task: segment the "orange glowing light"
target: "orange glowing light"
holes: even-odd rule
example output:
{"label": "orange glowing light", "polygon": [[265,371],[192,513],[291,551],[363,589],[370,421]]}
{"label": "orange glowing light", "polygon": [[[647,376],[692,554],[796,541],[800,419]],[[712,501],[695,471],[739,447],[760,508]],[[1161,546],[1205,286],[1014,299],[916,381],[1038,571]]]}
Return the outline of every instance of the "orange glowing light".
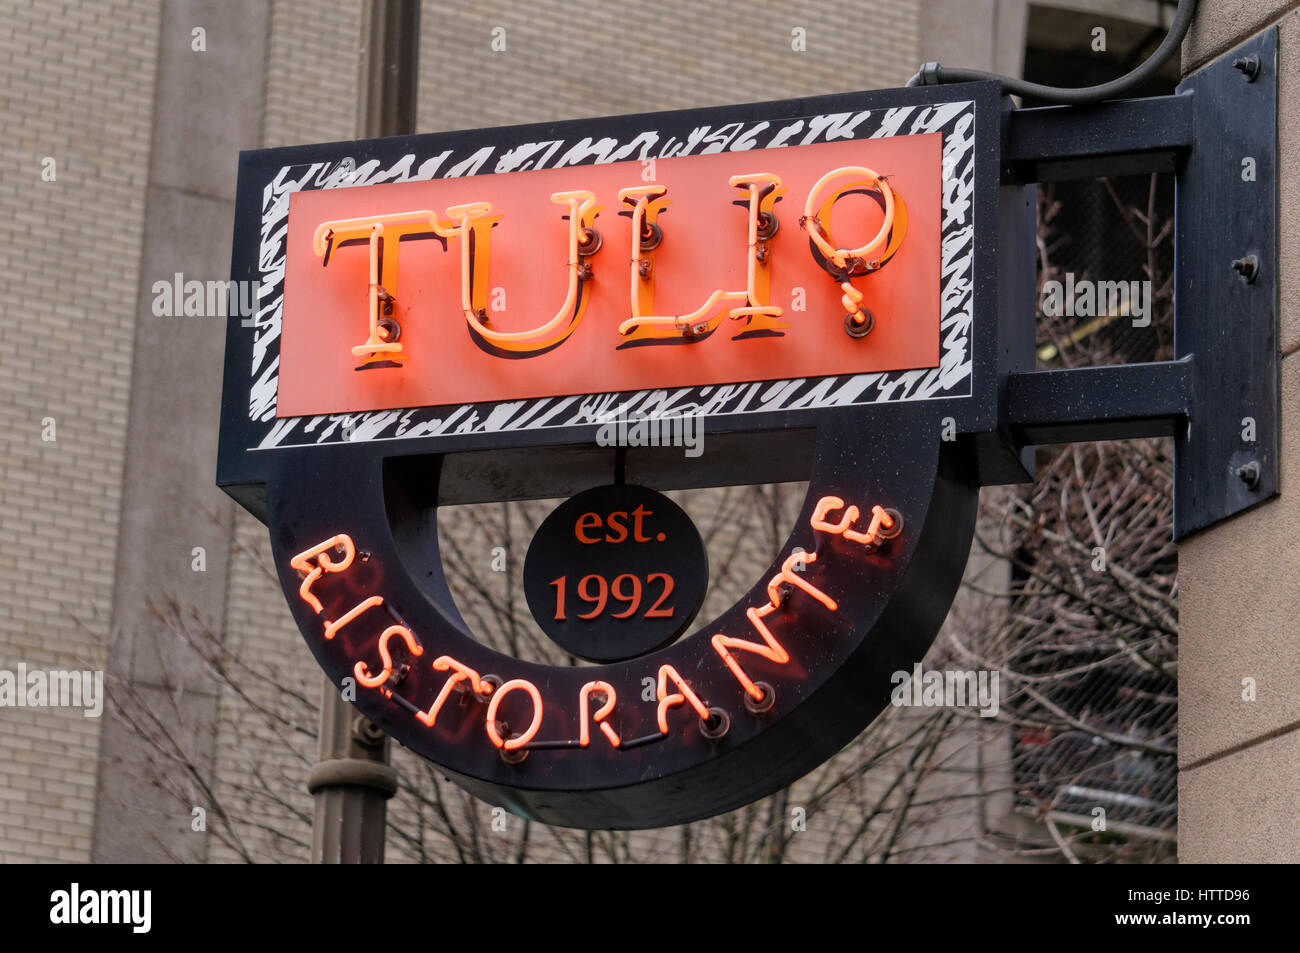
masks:
{"label": "orange glowing light", "polygon": [[748,293],[715,290],[698,310],[686,315],[654,316],[655,250],[663,240],[663,231],[657,220],[659,215],[672,201],[661,197],[668,191],[661,184],[620,189],[619,199],[632,208],[630,283],[631,317],[620,324],[618,331],[628,341],[655,340],[703,337],[715,330],[728,310],[727,304],[734,302],[737,307],[748,302]]}
{"label": "orange glowing light", "polygon": [[[408,708],[426,727],[433,727],[448,698],[464,684],[486,705],[486,732],[493,745],[504,752],[526,748],[538,733],[544,716],[544,699],[534,682],[518,677],[498,686],[496,678],[483,679],[476,670],[444,654],[432,662],[433,670],[450,673],[427,711],[419,711],[408,702]],[[718,633],[711,636],[711,646],[743,689],[750,712],[758,713],[772,707],[768,687],[751,679],[740,663],[736,653],[749,652],[779,666],[791,662],[790,652],[778,641],[764,620],[783,606],[784,598],[796,589],[810,596],[831,611],[839,611],[836,600],[804,578],[801,571],[818,560],[818,554],[798,551],[790,553],[766,584],[767,604],[746,609],[746,616],[761,640],[745,639]],[[869,548],[898,535],[903,528],[901,514],[874,504],[866,532],[853,529],[861,509],[829,494],[816,501],[809,523],[815,531],[834,534]],[[323,574],[348,570],[358,553],[350,536],[339,533],[292,557],[290,566],[305,577],[299,595],[321,613],[321,604],[311,591],[311,584]],[[710,739],[721,735],[709,732],[711,720],[726,723],[726,715],[710,709],[672,664],[659,666],[656,689],[656,721],[660,734],[668,735],[668,710],[688,705],[704,723],[700,730]],[[612,748],[622,749],[622,738],[608,721],[617,704],[617,691],[608,680],[590,680],[579,691],[578,747],[590,748],[593,724],[598,726]],[[392,700],[391,682],[395,668],[390,642],[400,636],[410,656],[421,657],[425,649],[409,626],[394,623],[383,630],[374,646],[382,662],[379,672],[373,672],[365,660],[355,660],[352,670],[358,682]],[[503,737],[504,724],[497,717],[504,697],[515,691],[526,691],[533,705],[531,720],[526,730],[509,738]],[[384,605],[383,597],[372,594],[335,620],[323,622],[326,641],[369,609]],[[599,541],[606,529],[597,513],[583,514],[575,523],[574,537],[585,544]],[[609,525],[625,539],[629,528],[614,520],[628,515],[618,511],[609,517]],[[631,538],[644,540],[638,508]],[[593,713],[591,697],[597,694],[604,696]]]}
{"label": "orange glowing light", "polygon": [[587,190],[552,193],[551,202],[568,207],[568,281],[566,298],[552,319],[533,329],[511,332],[500,331],[488,326],[487,308],[491,286],[489,276],[490,246],[493,226],[504,217],[493,213],[489,202],[473,202],[447,208],[447,214],[458,222],[452,233],[462,240],[462,307],[466,321],[477,334],[496,347],[513,352],[545,351],[563,341],[580,325],[590,296],[580,294],[580,284],[591,277],[589,259],[600,247],[600,237],[592,225],[602,207],[597,205],[595,195]]}
{"label": "orange glowing light", "polygon": [[829,512],[845,505],[843,500],[834,496],[827,496],[820,499],[816,505],[809,523],[814,530],[840,535],[849,540],[867,546],[874,546],[884,538],[890,538],[898,533],[891,534],[884,531],[897,529],[897,522],[893,516],[879,504],[872,507],[872,518],[865,533],[854,530],[850,526],[861,516],[857,506],[849,505],[839,523],[833,525],[825,520]]}
{"label": "orange glowing light", "polygon": [[[277,418],[572,395],[576,380],[591,394],[940,367],[943,133],[765,149],[760,152],[661,157],[657,182],[645,184],[626,161],[297,192],[289,198],[279,387],[274,408]],[[858,343],[860,332],[790,313],[834,314],[846,296],[845,311],[861,316],[884,310],[898,319],[874,330],[869,348]],[[352,373],[357,363],[366,369],[413,363],[458,373]],[[598,250],[597,226],[620,208],[634,221],[626,234],[620,218],[601,232],[619,248]],[[592,275],[592,265],[622,257],[629,252],[628,270]],[[372,321],[369,337],[358,337],[363,285]],[[886,195],[894,200],[886,238],[868,251],[885,220]],[[642,350],[634,345],[679,343],[691,348]],[[449,242],[441,254],[428,242],[407,243],[417,237]],[[392,278],[400,247],[400,288]],[[510,309],[495,292],[510,290]],[[528,358],[507,370],[502,360]]]}
{"label": "orange glowing light", "polygon": [[618,332],[629,341],[677,339],[701,339],[717,329],[724,316],[747,321],[742,333],[789,329],[789,324],[775,320],[783,314],[783,309],[770,303],[771,255],[768,241],[776,232],[775,202],[786,190],[781,187],[782,177],[767,172],[730,176],[729,183],[748,197],[747,287],[744,292],[715,290],[698,310],[686,315],[654,316],[655,250],[664,239],[658,216],[671,201],[662,197],[667,191],[661,184],[621,189],[618,198],[632,208],[631,290],[630,295],[631,317],[620,324]]}
{"label": "orange glowing light", "polygon": [[[377,362],[400,362],[408,359],[402,344],[395,340],[397,324],[388,317],[392,313],[398,286],[398,263],[401,238],[405,235],[432,233],[448,239],[452,234],[448,226],[440,222],[432,211],[426,209],[413,211],[324,222],[316,228],[313,238],[313,252],[327,265],[331,255],[342,242],[363,238],[367,240],[370,260],[368,293],[369,335],[365,343],[351,348],[352,355],[362,358],[361,369]],[[381,321],[381,308],[386,318]]]}
{"label": "orange glowing light", "polygon": [[[541,724],[543,713],[543,702],[539,691],[533,683],[525,679],[513,679],[506,682],[493,694],[486,717],[488,736],[496,747],[507,750],[513,750],[523,747],[535,736]],[[518,690],[525,691],[531,698],[533,705],[533,716],[529,727],[521,734],[507,740],[502,739],[497,727],[496,715],[501,701],[508,693]]]}
{"label": "orange glowing light", "polygon": [[492,684],[482,681],[478,672],[447,656],[440,656],[431,664],[436,671],[449,671],[453,672],[444,683],[438,695],[428,711],[415,713],[415,717],[428,727],[433,726],[442,707],[451,693],[460,682],[468,680],[472,691],[481,695],[491,694]]}
{"label": "orange glowing light", "polygon": [[780,587],[781,583],[788,583],[812,596],[829,609],[835,611],[838,607],[837,602],[819,589],[809,583],[794,571],[795,564],[805,566],[817,560],[815,553],[803,553],[797,552],[792,554],[783,562],[781,571],[768,582],[767,589],[769,600],[773,607],[779,607],[781,603]]}
{"label": "orange glowing light", "polygon": [[387,645],[393,635],[400,635],[411,654],[418,657],[423,654],[423,648],[408,627],[401,625],[394,625],[384,630],[379,639],[378,651],[382,661],[382,669],[378,675],[371,675],[365,661],[357,661],[354,667],[354,673],[358,682],[367,687],[374,688],[385,684],[393,673],[393,660]]}
{"label": "orange glowing light", "polygon": [[585,748],[589,746],[590,741],[589,710],[589,696],[594,692],[602,692],[606,697],[605,703],[595,712],[594,719],[613,747],[618,748],[621,743],[616,731],[604,721],[613,711],[616,701],[616,693],[612,685],[603,680],[589,681],[581,688],[579,697],[580,717],[580,745]]}
{"label": "orange glowing light", "polygon": [[[661,734],[668,734],[667,709],[686,703],[693,708],[701,720],[709,720],[709,709],[698,697],[672,665],[664,664],[659,668],[657,687],[657,722]],[[667,683],[670,679],[677,687],[678,691],[672,694],[667,693]]]}
{"label": "orange glowing light", "polygon": [[857,507],[852,505],[848,506],[843,517],[838,524],[827,523],[826,518],[830,511],[845,507],[845,501],[835,496],[825,496],[818,501],[810,520],[811,527],[816,530],[837,535],[842,535],[858,517],[859,511]]}
{"label": "orange glowing light", "polygon": [[863,534],[850,529],[845,531],[843,535],[846,539],[866,545],[873,545],[877,542],[881,529],[890,529],[894,527],[894,521],[880,505],[874,505],[872,512],[872,518],[867,532]]}
{"label": "orange glowing light", "polygon": [[771,255],[769,241],[776,233],[777,225],[774,208],[777,201],[787,190],[783,188],[781,176],[770,173],[754,173],[733,176],[728,180],[731,186],[741,189],[749,198],[748,221],[747,300],[746,306],[732,309],[728,314],[732,319],[747,318],[743,333],[789,329],[790,325],[776,320],[783,314],[783,309],[770,303],[771,269]]}
{"label": "orange glowing light", "polygon": [[339,630],[369,609],[382,604],[384,599],[379,596],[370,596],[354,607],[336,621],[326,621],[324,628],[324,638],[331,641]]}
{"label": "orange glowing light", "polygon": [[711,640],[714,648],[748,694],[756,701],[763,701],[764,694],[743,670],[729,650],[734,649],[755,653],[777,664],[787,664],[791,657],[763,623],[762,618],[776,610],[776,606],[770,603],[760,608],[748,608],[746,615],[764,640],[763,644],[715,633]]}
{"label": "orange glowing light", "polygon": [[[804,214],[810,238],[827,258],[843,269],[849,258],[865,258],[880,248],[888,239],[895,215],[895,197],[893,189],[884,178],[872,170],[857,165],[833,170],[825,174],[810,191],[806,200]],[[850,249],[837,248],[831,244],[829,228],[830,212],[835,202],[847,192],[863,188],[880,193],[884,203],[884,219],[876,235],[864,245]],[[847,177],[851,180],[834,190],[818,209],[817,196],[832,181]]]}
{"label": "orange glowing light", "polygon": [[[746,616],[764,640],[762,644],[718,633],[712,637],[711,644],[746,692],[757,702],[764,700],[764,693],[745,672],[729,650],[733,649],[751,652],[778,664],[787,664],[790,659],[789,654],[761,620],[781,605],[780,586],[784,583],[790,584],[812,596],[833,612],[838,610],[836,601],[795,573],[795,565],[804,566],[817,560],[815,553],[791,553],[783,563],[781,571],[770,579],[767,586],[769,603],[761,607],[747,609]],[[815,511],[813,519],[815,526],[825,514],[822,500]]]}
{"label": "orange glowing light", "polygon": [[[316,613],[323,611],[323,606],[317,597],[310,590],[315,581],[325,572],[335,573],[344,571],[351,565],[356,553],[354,544],[350,537],[345,534],[339,534],[291,558],[290,566],[305,576],[299,590],[300,597],[307,601]],[[335,562],[329,558],[329,552],[338,547],[343,547],[344,555],[341,561]],[[317,557],[317,563],[313,564],[311,560]]]}
{"label": "orange glowing light", "polygon": [[[805,205],[803,222],[812,242],[838,273],[837,280],[843,293],[841,302],[856,325],[865,326],[873,319],[859,306],[865,295],[851,284],[850,276],[870,274],[884,266],[900,247],[907,231],[907,208],[883,175],[862,166],[845,166],[826,173],[809,192]],[[830,217],[834,204],[848,192],[865,190],[878,194],[884,211],[883,220],[877,234],[863,245],[853,248],[843,248],[835,246],[830,231]],[[818,197],[831,182],[848,179],[830,191],[829,195],[818,206]]]}

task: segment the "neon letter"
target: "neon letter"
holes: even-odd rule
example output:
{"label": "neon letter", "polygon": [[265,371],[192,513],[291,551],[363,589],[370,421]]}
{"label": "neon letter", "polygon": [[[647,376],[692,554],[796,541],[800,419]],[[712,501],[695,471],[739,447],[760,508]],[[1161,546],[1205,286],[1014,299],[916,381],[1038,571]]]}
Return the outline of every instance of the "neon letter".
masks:
{"label": "neon letter", "polygon": [[357,661],[354,667],[354,673],[359,683],[367,687],[374,688],[385,684],[392,675],[393,661],[387,644],[393,635],[400,635],[405,643],[409,652],[417,657],[423,654],[423,649],[409,628],[401,625],[393,625],[386,629],[379,638],[378,651],[382,661],[382,671],[377,675],[370,675],[368,667],[364,661]]}
{"label": "neon letter", "polygon": [[[320,613],[323,609],[321,602],[311,591],[311,586],[325,572],[335,573],[344,571],[351,565],[355,555],[355,547],[350,537],[345,534],[339,534],[291,558],[291,567],[301,573],[306,574],[299,591],[301,597],[311,605],[316,613]],[[335,562],[329,558],[328,552],[337,547],[343,547],[345,557],[339,562]],[[314,565],[311,560],[315,557],[319,557]]]}
{"label": "neon letter", "polygon": [[568,206],[568,290],[564,302],[550,321],[532,329],[511,333],[488,328],[487,305],[490,290],[489,269],[492,226],[503,217],[492,213],[492,206],[485,201],[449,207],[447,214],[459,222],[452,232],[462,240],[462,305],[464,316],[472,331],[495,347],[525,355],[542,352],[564,341],[578,326],[584,315],[589,296],[580,292],[580,285],[592,276],[589,258],[600,248],[601,238],[592,225],[600,209],[593,193],[587,191],[557,192],[550,197],[554,203]]}
{"label": "neon letter", "polygon": [[324,636],[326,640],[332,640],[340,629],[370,608],[383,604],[383,599],[379,596],[372,596],[355,606],[337,621],[325,621]]}
{"label": "neon letter", "polygon": [[605,720],[615,707],[616,693],[612,685],[602,680],[587,682],[580,691],[580,745],[585,748],[590,744],[589,715],[589,695],[597,691],[605,693],[606,701],[595,713],[594,719],[613,747],[618,748],[621,740],[615,731]]}
{"label": "neon letter", "polygon": [[771,256],[769,241],[776,233],[778,225],[774,210],[775,202],[786,190],[781,187],[782,178],[769,172],[731,176],[729,184],[742,190],[749,196],[748,226],[747,298],[746,306],[732,309],[728,315],[733,319],[747,318],[742,334],[764,331],[776,331],[789,328],[789,324],[775,320],[783,314],[783,309],[769,303]]}
{"label": "neon letter", "polygon": [[834,496],[825,496],[818,501],[810,521],[812,529],[841,536],[857,518],[860,512],[856,506],[848,506],[842,519],[838,524],[830,524],[825,519],[830,510],[837,509],[845,506],[844,500]]}
{"label": "neon letter", "polygon": [[844,532],[844,538],[866,545],[872,545],[876,542],[882,528],[886,530],[893,529],[895,525],[894,519],[878,504],[872,507],[872,518],[866,535],[850,529]]}
{"label": "neon letter", "polygon": [[441,656],[432,663],[435,670],[440,671],[454,670],[452,675],[445,681],[437,697],[427,712],[418,712],[414,716],[429,728],[433,726],[443,705],[453,689],[460,681],[469,680],[471,688],[476,694],[485,695],[491,693],[492,685],[481,680],[478,672],[447,656]]}
{"label": "neon letter", "polygon": [[[667,709],[688,702],[701,719],[707,721],[709,717],[709,710],[688,685],[673,666],[665,664],[660,667],[658,675],[657,692],[658,705],[657,712],[657,720],[659,729],[662,734],[668,734]],[[679,690],[671,695],[667,693],[667,682],[670,678]]]}
{"label": "neon letter", "polygon": [[748,292],[730,292],[715,290],[701,307],[686,316],[654,316],[654,250],[662,242],[663,232],[657,221],[658,214],[672,201],[662,198],[667,189],[660,184],[621,189],[619,199],[631,207],[632,227],[630,276],[631,317],[620,324],[618,331],[628,342],[656,340],[702,340],[714,331],[733,302],[738,308],[748,304]]}
{"label": "neon letter", "polygon": [[793,566],[797,563],[806,565],[817,560],[815,553],[792,553],[783,563],[781,571],[768,582],[767,590],[772,607],[780,607],[780,596],[779,585],[783,582],[787,582],[804,591],[815,598],[829,609],[835,611],[838,607],[836,601],[793,572]]}
{"label": "neon letter", "polygon": [[767,644],[763,644],[715,633],[711,641],[714,648],[748,694],[756,701],[763,701],[764,694],[743,670],[728,649],[744,650],[757,654],[777,664],[786,664],[790,658],[788,652],[777,642],[761,619],[776,610],[776,606],[770,603],[758,609],[748,608],[746,615]]}
{"label": "neon letter", "polygon": [[[809,192],[802,221],[812,243],[814,260],[838,283],[843,294],[842,303],[847,312],[846,328],[853,337],[866,337],[875,322],[872,315],[860,306],[864,296],[851,282],[852,277],[871,274],[883,267],[897,251],[907,232],[907,208],[883,176],[865,167],[849,166],[833,170],[822,177]],[[830,235],[829,222],[834,204],[846,193],[864,190],[873,193],[883,210],[884,216],[878,233],[864,245],[849,249],[835,247]],[[817,197],[830,182],[845,178],[849,180],[831,191],[819,207]]]}
{"label": "neon letter", "polygon": [[[368,239],[370,262],[368,295],[369,309],[369,336],[366,342],[351,349],[352,354],[363,360],[356,370],[399,365],[395,363],[409,358],[398,341],[400,327],[391,317],[396,299],[400,240],[403,235],[433,233],[445,240],[455,233],[438,221],[433,212],[427,209],[399,213],[324,222],[315,231],[312,248],[325,267],[336,244],[361,238]],[[380,318],[381,302],[384,318]]]}
{"label": "neon letter", "polygon": [[[828,523],[825,518],[829,511],[844,506],[844,501],[835,496],[826,496],[819,500],[810,521],[812,528],[819,531],[840,535],[849,540],[868,546],[874,545],[882,538],[889,539],[897,535],[901,530],[897,518],[878,504],[872,507],[872,519],[866,533],[861,533],[850,528],[852,523],[860,516],[857,506],[848,506],[840,522],[836,524]],[[894,533],[882,532],[893,529]]]}
{"label": "neon letter", "polygon": [[[780,606],[780,586],[783,582],[792,584],[815,598],[833,612],[838,608],[836,601],[794,573],[793,568],[797,563],[806,565],[816,560],[816,555],[811,553],[793,553],[783,562],[781,571],[770,580],[767,586],[769,603],[761,608],[749,608],[745,614],[763,639],[763,644],[716,633],[711,640],[713,647],[750,696],[756,701],[763,701],[764,694],[742,669],[729,649],[749,651],[780,665],[788,663],[790,656],[761,620]],[[828,497],[819,502],[813,517],[814,527],[820,522],[826,513],[822,505],[836,498]]]}
{"label": "neon letter", "polygon": [[[495,746],[507,750],[513,750],[524,746],[536,735],[542,719],[543,705],[539,691],[533,683],[524,679],[512,679],[501,686],[499,690],[493,694],[487,713],[487,729],[489,737]],[[527,730],[522,734],[507,740],[502,739],[497,729],[496,716],[501,700],[505,695],[514,690],[522,690],[528,693],[533,703],[533,718]]]}

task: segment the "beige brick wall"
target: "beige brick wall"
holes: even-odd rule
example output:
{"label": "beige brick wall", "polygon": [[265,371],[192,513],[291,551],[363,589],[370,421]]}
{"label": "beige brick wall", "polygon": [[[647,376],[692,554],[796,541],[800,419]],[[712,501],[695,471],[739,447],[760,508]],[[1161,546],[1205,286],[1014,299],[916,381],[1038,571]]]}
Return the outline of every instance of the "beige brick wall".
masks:
{"label": "beige brick wall", "polygon": [[[0,101],[5,116],[0,145],[0,276],[0,668],[102,668],[106,652],[132,355],[131,350],[159,24],[159,4],[145,0],[105,0],[92,4],[54,4],[7,0],[0,15]],[[0,707],[0,860],[85,861],[89,855],[99,723],[78,711]],[[42,182],[42,158],[54,157],[56,181]],[[57,440],[42,441],[42,420],[54,417]]]}
{"label": "beige brick wall", "polygon": [[273,0],[272,5],[263,142],[266,148],[317,142],[345,140],[354,138],[357,94],[357,61],[360,39],[362,5],[360,0]]}
{"label": "beige brick wall", "polygon": [[[902,85],[917,67],[918,21],[916,0],[863,0],[853,4],[780,0],[751,5],[715,0],[648,3],[626,0],[579,3],[551,0],[529,3],[495,0],[471,3],[425,1],[422,8],[419,131],[434,131],[749,102]],[[804,53],[792,49],[796,29],[803,31]],[[505,51],[494,51],[493,43],[504,37]]]}

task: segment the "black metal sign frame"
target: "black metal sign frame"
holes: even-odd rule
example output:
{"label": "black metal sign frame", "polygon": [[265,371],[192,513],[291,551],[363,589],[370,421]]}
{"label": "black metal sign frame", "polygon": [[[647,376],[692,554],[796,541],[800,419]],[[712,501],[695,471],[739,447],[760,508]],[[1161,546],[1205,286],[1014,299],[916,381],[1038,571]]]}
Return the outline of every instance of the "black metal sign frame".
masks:
{"label": "black metal sign frame", "polygon": [[1027,109],[1013,115],[1004,167],[1004,180],[1031,182],[1147,172],[1173,172],[1176,176],[1175,361],[1016,374],[1008,382],[1006,420],[1019,441],[1032,444],[1162,436],[1175,437],[1175,538],[1179,540],[1278,494],[1279,406],[1277,214],[1277,30],[1257,35],[1187,80],[1176,95],[1074,108]]}
{"label": "black metal sign frame", "polygon": [[[998,313],[998,302],[1032,298],[1032,266],[1015,274],[1019,288],[1003,290],[999,248],[1006,233],[1020,243],[1032,242],[1032,202],[1027,190],[998,188],[1002,121],[996,83],[980,83],[949,89],[905,89],[652,114],[241,152],[231,278],[262,283],[256,318],[232,322],[228,330],[217,484],[265,520],[265,488],[272,460],[304,450],[338,460],[376,452],[396,456],[439,455],[442,503],[565,496],[605,481],[610,455],[597,445],[598,418],[569,412],[540,427],[493,426],[499,406],[485,405],[428,409],[436,428],[424,416],[361,414],[281,421],[274,418],[288,197],[293,190],[338,187],[360,170],[359,184],[412,180],[429,161],[447,153],[436,174],[490,174],[499,158],[556,142],[575,153],[571,167],[655,156],[647,141],[675,156],[686,142],[698,152],[711,151],[700,130],[740,129],[753,134],[751,155],[799,130],[798,142],[867,140],[886,131],[962,133],[971,143],[951,160],[962,192],[944,199],[957,212],[944,235],[970,242],[971,259],[952,280],[952,319],[964,349],[955,385],[905,381],[884,375],[854,405],[885,406],[916,399],[944,404],[959,433],[978,443],[989,480],[1025,478],[1012,437],[1000,425],[999,402],[1008,374],[1031,367],[1033,343],[1012,345],[1001,327],[1023,316]],[[628,460],[627,480],[663,489],[807,478],[811,434],[848,379],[806,382],[783,400],[736,402],[704,416],[705,437],[717,451],[683,464],[679,454],[635,453]],[[758,432],[770,435],[761,452],[744,435]],[[456,168],[486,152],[489,158],[466,173]],[[615,143],[619,148],[590,149],[592,143]],[[1012,208],[998,195],[1013,193]]]}

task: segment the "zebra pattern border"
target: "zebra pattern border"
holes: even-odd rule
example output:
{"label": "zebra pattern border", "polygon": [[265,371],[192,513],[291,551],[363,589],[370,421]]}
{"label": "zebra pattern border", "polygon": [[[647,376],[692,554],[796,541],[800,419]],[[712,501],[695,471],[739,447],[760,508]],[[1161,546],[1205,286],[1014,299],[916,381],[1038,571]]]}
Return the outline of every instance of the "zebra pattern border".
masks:
{"label": "zebra pattern border", "polygon": [[[703,414],[711,417],[823,407],[967,397],[973,388],[975,102],[955,102],[813,115],[775,125],[768,121],[697,126],[684,138],[647,129],[623,141],[612,137],[529,141],[508,148],[490,145],[471,150],[447,149],[427,156],[409,152],[385,168],[375,159],[358,166],[353,158],[285,166],[263,187],[261,234],[258,259],[260,286],[250,373],[248,420],[266,428],[251,449],[260,450],[330,443],[403,439],[568,427],[601,423],[615,417]],[[936,368],[627,392],[522,399],[471,404],[275,418],[290,194],[294,192],[635,160],[746,151],[843,140],[861,140],[936,132],[943,133],[942,182],[940,364]]]}

